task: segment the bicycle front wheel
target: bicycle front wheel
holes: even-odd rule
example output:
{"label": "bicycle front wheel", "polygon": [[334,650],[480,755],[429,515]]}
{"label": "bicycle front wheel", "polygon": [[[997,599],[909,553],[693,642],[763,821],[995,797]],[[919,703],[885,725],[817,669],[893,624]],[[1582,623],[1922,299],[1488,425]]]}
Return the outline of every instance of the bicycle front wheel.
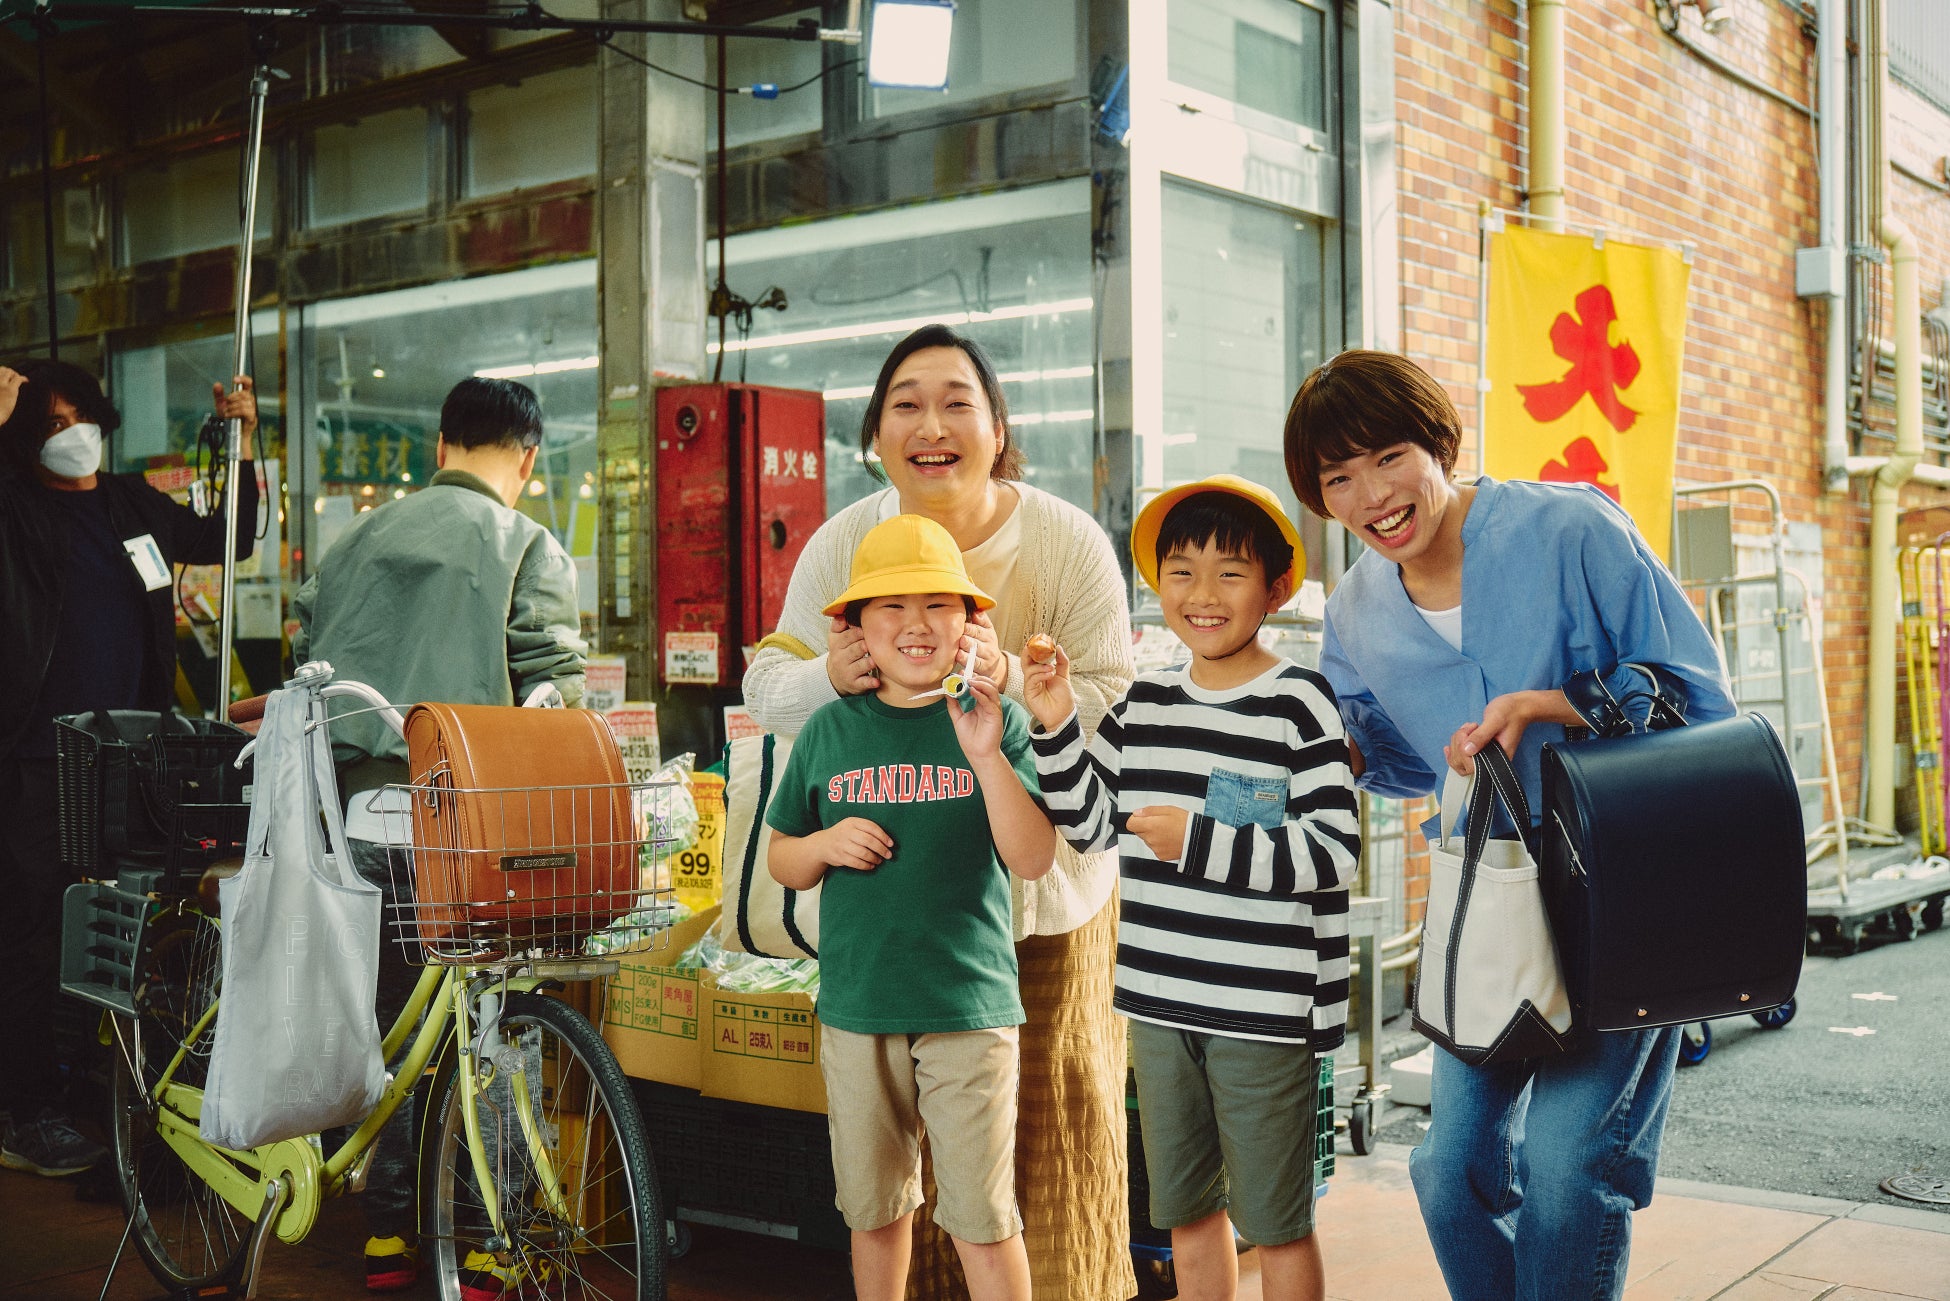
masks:
{"label": "bicycle front wheel", "polygon": [[220,981],[220,933],[214,920],[189,910],[159,915],[147,922],[131,985],[136,1017],[114,1019],[111,1140],[134,1246],[155,1277],[173,1289],[188,1291],[215,1282],[244,1244],[252,1224],[182,1161],[156,1131],[156,1089],[174,1062],[171,1083],[201,1089],[206,1082],[214,1033],[214,1018],[206,1015],[217,999]]}
{"label": "bicycle front wheel", "polygon": [[[541,994],[510,994],[485,1057],[493,1063],[493,1079],[476,1097],[483,1156],[491,1171],[506,1237],[496,1237],[465,1130],[465,1100],[456,1062],[451,1056],[434,1082],[436,1105],[424,1132],[421,1183],[427,1232],[422,1239],[444,1301],[535,1294],[572,1301],[664,1301],[666,1253],[663,1210],[644,1125],[626,1077],[593,1025],[565,1003]],[[518,1109],[525,1095],[529,1124],[524,1124]]]}

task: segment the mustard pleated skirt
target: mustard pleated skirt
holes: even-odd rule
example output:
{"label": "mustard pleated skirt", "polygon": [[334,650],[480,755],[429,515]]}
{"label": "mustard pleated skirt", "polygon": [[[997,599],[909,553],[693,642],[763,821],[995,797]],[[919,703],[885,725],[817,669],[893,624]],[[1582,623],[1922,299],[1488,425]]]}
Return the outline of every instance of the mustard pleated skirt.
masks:
{"label": "mustard pleated skirt", "polygon": [[[1125,1107],[1126,1038],[1124,1021],[1111,1010],[1118,900],[1114,896],[1091,922],[1066,935],[1029,937],[1017,945],[1021,994],[1028,1020],[1023,1026],[1015,1176],[1035,1297],[1054,1301],[1128,1301],[1137,1293],[1129,1255],[1129,1185]],[[926,1207],[915,1218],[915,1239],[907,1301],[963,1301],[968,1295],[951,1239],[935,1227]],[[932,1167],[925,1169],[925,1196],[934,1203]]]}

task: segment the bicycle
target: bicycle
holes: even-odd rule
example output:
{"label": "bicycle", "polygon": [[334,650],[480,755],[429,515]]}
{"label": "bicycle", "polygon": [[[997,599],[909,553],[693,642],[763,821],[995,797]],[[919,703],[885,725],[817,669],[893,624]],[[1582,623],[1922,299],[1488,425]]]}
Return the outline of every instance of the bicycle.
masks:
{"label": "bicycle", "polygon": [[[424,966],[411,997],[382,1040],[386,1061],[400,1060],[375,1111],[328,1153],[323,1136],[309,1134],[239,1151],[214,1146],[198,1134],[200,1108],[219,1005],[219,919],[203,901],[158,870],[70,887],[63,964],[63,990],[104,1007],[113,1062],[111,1145],[129,1221],[125,1234],[155,1277],[179,1295],[253,1297],[270,1236],[295,1245],[312,1229],[324,1199],[362,1190],[381,1129],[417,1090],[423,1098],[417,1135],[420,1244],[444,1301],[487,1296],[664,1300],[667,1253],[664,1213],[644,1124],[627,1079],[590,1019],[551,992],[614,972],[614,958],[584,956],[584,939],[626,908],[647,934],[661,932],[668,889],[580,900],[581,913],[523,928],[451,921],[473,905],[462,898],[400,896],[401,935],[417,943]],[[327,665],[306,665],[290,685],[309,691],[321,727],[326,697],[358,698],[404,734],[399,712],[364,684],[331,681]],[[617,792],[563,787],[471,792],[425,786],[397,788],[391,804],[461,795],[582,805]],[[667,789],[638,784],[629,790],[638,834],[662,811]],[[590,850],[585,838],[558,851]]]}

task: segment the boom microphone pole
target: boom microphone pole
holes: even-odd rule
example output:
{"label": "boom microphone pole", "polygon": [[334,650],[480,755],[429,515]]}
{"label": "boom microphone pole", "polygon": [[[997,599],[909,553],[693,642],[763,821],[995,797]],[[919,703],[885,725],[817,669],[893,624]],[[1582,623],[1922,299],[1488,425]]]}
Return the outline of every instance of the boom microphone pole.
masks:
{"label": "boom microphone pole", "polygon": [[[244,374],[248,358],[252,268],[259,165],[269,73],[268,58],[262,51],[249,88],[249,120],[244,142],[244,183],[236,301],[232,376]],[[213,716],[224,719],[231,700],[231,668],[235,635],[235,547],[240,511],[238,483],[240,477],[242,420],[233,416],[226,423],[225,477],[224,482],[225,560],[222,568],[220,608],[218,690]]]}

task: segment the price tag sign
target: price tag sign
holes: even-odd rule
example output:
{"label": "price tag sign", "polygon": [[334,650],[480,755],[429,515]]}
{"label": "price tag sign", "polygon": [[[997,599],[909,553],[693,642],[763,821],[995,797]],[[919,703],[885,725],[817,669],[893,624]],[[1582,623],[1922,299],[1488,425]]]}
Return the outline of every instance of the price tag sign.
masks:
{"label": "price tag sign", "polygon": [[586,662],[583,707],[606,713],[623,706],[626,693],[626,660],[620,656],[591,656]]}
{"label": "price tag sign", "polygon": [[664,678],[666,683],[717,684],[720,680],[718,634],[709,632],[668,632],[664,638]]}
{"label": "price tag sign", "polygon": [[698,819],[696,843],[671,859],[671,881],[677,899],[698,913],[720,903],[722,895],[721,859],[724,836],[724,778],[715,774],[700,772],[690,778]]}

